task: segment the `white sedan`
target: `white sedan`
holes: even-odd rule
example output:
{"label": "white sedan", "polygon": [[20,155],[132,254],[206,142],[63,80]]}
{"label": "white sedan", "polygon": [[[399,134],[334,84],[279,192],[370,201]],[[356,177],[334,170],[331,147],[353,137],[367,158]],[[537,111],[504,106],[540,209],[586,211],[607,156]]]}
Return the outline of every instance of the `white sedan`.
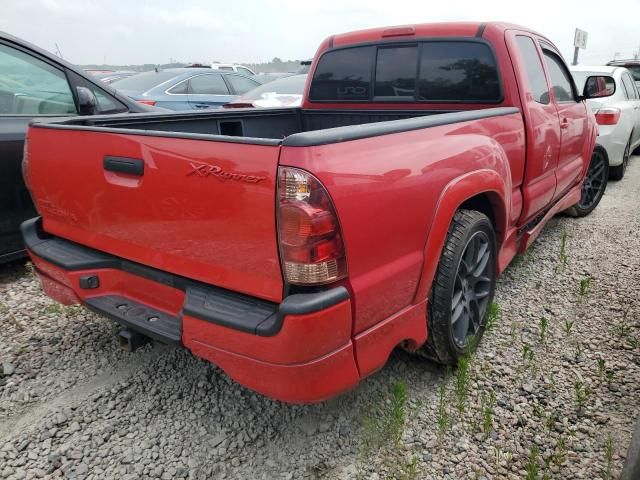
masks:
{"label": "white sedan", "polygon": [[612,77],[615,83],[615,92],[612,96],[600,99],[588,99],[587,103],[594,113],[599,127],[599,134],[596,142],[606,150],[610,167],[610,179],[619,180],[623,178],[631,153],[640,146],[640,94],[627,68],[612,66],[571,66],[571,71],[579,92],[583,91],[586,80],[588,76],[604,75]]}

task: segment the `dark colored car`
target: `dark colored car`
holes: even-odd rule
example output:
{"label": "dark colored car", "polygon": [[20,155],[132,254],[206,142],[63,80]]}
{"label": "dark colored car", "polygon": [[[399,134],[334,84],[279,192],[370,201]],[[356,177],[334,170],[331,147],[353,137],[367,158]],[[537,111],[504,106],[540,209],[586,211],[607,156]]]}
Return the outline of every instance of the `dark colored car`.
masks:
{"label": "dark colored car", "polygon": [[260,83],[244,75],[226,71],[217,71],[207,67],[188,67],[151,71],[140,73],[118,81],[113,84],[118,91],[141,103],[171,110],[189,111],[218,108],[250,90],[260,85]]}
{"label": "dark colored car", "polygon": [[632,60],[617,60],[611,61],[606,64],[609,66],[616,66],[623,67],[627,68],[630,72],[637,86],[640,90],[640,59],[634,59]]}
{"label": "dark colored car", "polygon": [[24,140],[28,124],[34,117],[48,117],[75,116],[79,114],[108,114],[151,111],[149,107],[139,105],[127,98],[118,94],[91,75],[46,51],[0,31],[0,264],[25,254],[19,228],[23,221],[37,214],[22,178],[21,167]]}

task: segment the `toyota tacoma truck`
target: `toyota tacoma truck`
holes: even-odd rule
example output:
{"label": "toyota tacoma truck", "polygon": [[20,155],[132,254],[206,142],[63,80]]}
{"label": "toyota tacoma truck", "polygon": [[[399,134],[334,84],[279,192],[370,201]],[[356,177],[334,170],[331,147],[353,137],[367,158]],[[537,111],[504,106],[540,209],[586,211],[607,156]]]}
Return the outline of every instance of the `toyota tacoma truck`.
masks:
{"label": "toyota tacoma truck", "polygon": [[138,334],[189,349],[193,354],[214,363],[242,385],[273,398],[294,403],[318,402],[350,389],[384,365],[393,349],[399,346],[452,366],[482,336],[497,277],[518,252],[524,252],[554,214],[569,209],[577,216],[587,215],[599,202],[606,186],[607,166],[600,155],[592,158],[598,128],[584,98],[611,94],[597,86],[611,82],[593,76],[579,93],[557,48],[546,37],[522,27],[499,23],[448,23],[382,28],[331,36],[321,44],[314,58],[300,108],[244,109],[190,113],[106,115],[34,122],[29,129],[22,170],[40,216],[22,224],[23,237],[46,294],[64,304],[81,304],[120,323],[129,340]]}

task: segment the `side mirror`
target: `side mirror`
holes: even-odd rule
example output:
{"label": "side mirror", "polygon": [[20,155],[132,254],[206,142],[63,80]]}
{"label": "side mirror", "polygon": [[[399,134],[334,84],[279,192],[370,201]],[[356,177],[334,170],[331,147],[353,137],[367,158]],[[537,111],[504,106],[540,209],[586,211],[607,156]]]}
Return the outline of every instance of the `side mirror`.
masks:
{"label": "side mirror", "polygon": [[610,97],[616,92],[616,85],[614,79],[609,76],[589,76],[586,80],[582,97],[584,99]]}
{"label": "side mirror", "polygon": [[86,87],[78,86],[76,89],[77,93],[79,109],[79,115],[95,115],[99,113],[99,104],[97,99],[95,95],[92,90]]}

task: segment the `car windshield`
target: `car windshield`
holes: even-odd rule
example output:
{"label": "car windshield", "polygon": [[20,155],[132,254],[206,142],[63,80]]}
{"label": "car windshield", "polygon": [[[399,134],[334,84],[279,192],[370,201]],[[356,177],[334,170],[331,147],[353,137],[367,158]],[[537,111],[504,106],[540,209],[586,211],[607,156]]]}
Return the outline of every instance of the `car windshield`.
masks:
{"label": "car windshield", "polygon": [[118,81],[116,88],[122,90],[144,92],[156,86],[177,76],[177,72],[161,71],[158,72],[154,71],[150,71],[137,74]]}
{"label": "car windshield", "polygon": [[297,104],[301,100],[307,75],[296,75],[279,79],[260,86],[252,90],[235,101],[241,102],[252,103],[257,106],[280,106]]}

